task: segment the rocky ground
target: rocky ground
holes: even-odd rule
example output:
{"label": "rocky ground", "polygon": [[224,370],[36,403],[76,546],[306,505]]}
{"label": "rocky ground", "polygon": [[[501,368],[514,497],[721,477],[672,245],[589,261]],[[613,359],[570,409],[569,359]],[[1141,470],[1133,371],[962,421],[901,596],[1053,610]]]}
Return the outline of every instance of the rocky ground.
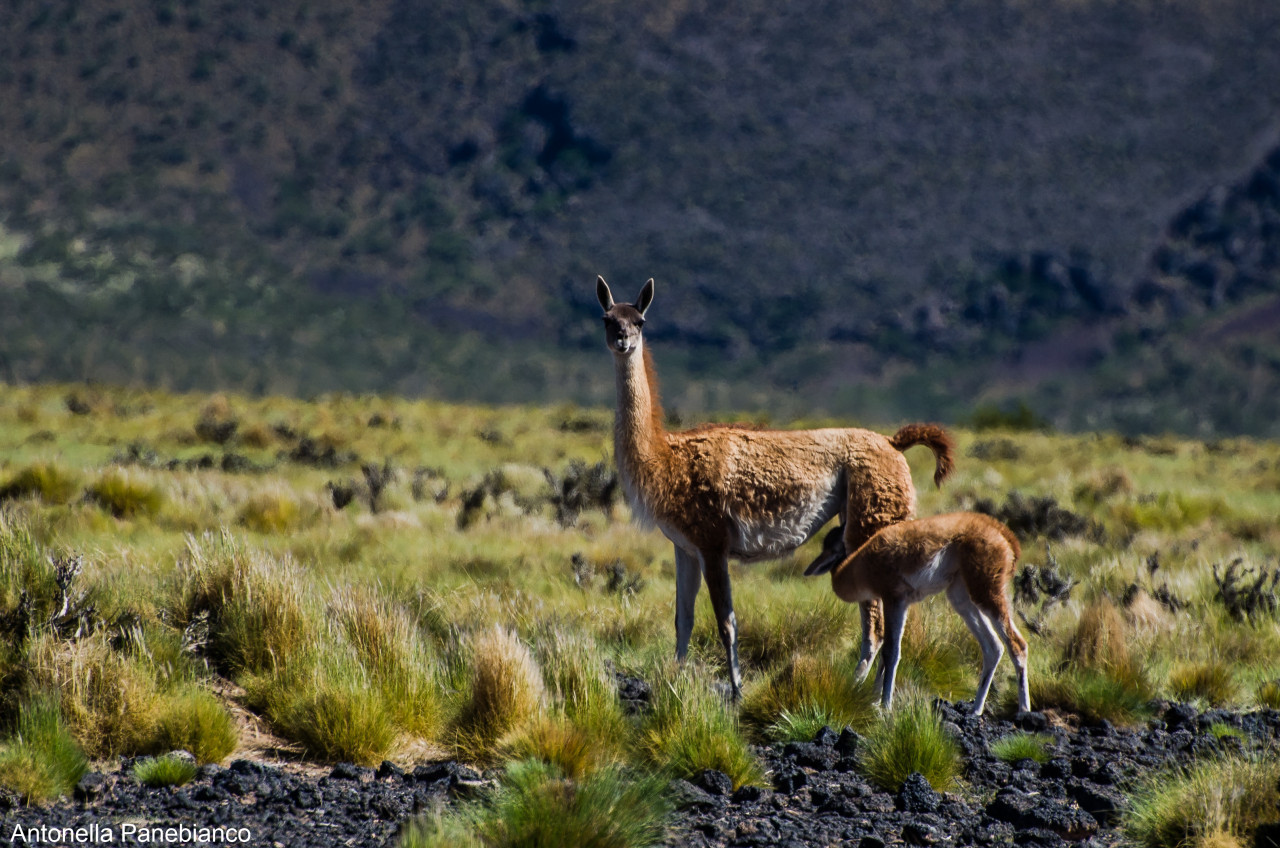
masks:
{"label": "rocky ground", "polygon": [[[1052,846],[1073,842],[1092,846],[1117,845],[1125,782],[1155,768],[1236,747],[1255,748],[1280,744],[1280,711],[1199,713],[1188,705],[1170,705],[1145,727],[1128,730],[1102,724],[1079,729],[1057,726],[1043,713],[1022,714],[1015,722],[967,716],[964,704],[939,704],[946,720],[966,751],[965,791],[939,795],[915,775],[897,795],[875,790],[852,767],[860,740],[855,733],[823,730],[813,742],[782,745],[760,751],[772,773],[773,789],[745,787],[735,792],[726,776],[711,771],[672,785],[678,807],[666,844],[673,846],[768,846],[775,848],[840,845],[874,848],[895,844],[942,846],[1010,844]],[[482,773],[455,763],[424,764],[407,771],[387,762],[377,769],[341,764],[324,773],[308,773],[295,767],[236,759],[228,767],[204,766],[195,781],[179,788],[150,789],[136,783],[127,760],[114,769],[87,774],[72,797],[45,808],[22,808],[12,796],[0,796],[4,838],[14,844],[33,843],[40,837],[49,844],[101,844],[103,830],[111,829],[113,842],[143,841],[135,830],[132,841],[123,839],[125,828],[190,828],[188,833],[161,834],[154,842],[201,844],[200,828],[229,828],[256,846],[393,845],[401,823],[416,813],[481,793],[490,783]],[[987,753],[988,743],[1018,728],[1053,734],[1052,758],[1046,764],[1000,762]],[[1209,730],[1216,725],[1237,728],[1243,735],[1220,739]],[[41,828],[84,828],[83,836],[42,833]],[[225,845],[233,840],[211,832],[209,842]],[[1258,845],[1268,844],[1278,834],[1260,835]]]}

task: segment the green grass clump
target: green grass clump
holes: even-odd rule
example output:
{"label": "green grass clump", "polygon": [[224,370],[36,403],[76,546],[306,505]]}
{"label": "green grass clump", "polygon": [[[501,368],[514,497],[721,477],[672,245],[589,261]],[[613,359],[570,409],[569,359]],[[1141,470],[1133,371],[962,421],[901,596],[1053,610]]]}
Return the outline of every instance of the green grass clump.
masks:
{"label": "green grass clump", "polygon": [[1130,792],[1130,805],[1123,822],[1124,831],[1136,844],[1150,848],[1184,848],[1188,846],[1251,845],[1254,831],[1259,824],[1275,820],[1280,797],[1276,787],[1280,780],[1280,758],[1230,756],[1196,763],[1188,767],[1149,776]]}
{"label": "green grass clump", "polygon": [[398,837],[398,848],[487,848],[476,831],[477,823],[474,819],[473,810],[451,811],[447,815],[441,807],[430,813],[419,816],[405,823]]}
{"label": "green grass clump", "polygon": [[1051,673],[1031,674],[1029,683],[1031,702],[1042,709],[1051,708],[1074,713],[1091,723],[1105,720],[1122,725],[1134,725],[1150,715],[1150,702],[1156,693],[1141,664],[1130,654],[1133,634],[1118,609],[1109,599],[1102,596],[1084,609],[1066,644],[1062,665]]}
{"label": "green grass clump", "polygon": [[899,792],[910,773],[919,772],[936,791],[945,791],[956,787],[961,771],[961,751],[956,741],[942,726],[942,722],[930,704],[919,698],[905,698],[880,725],[874,725],[867,731],[865,744],[859,750],[858,767],[867,779],[885,791]]}
{"label": "green grass clump", "polygon": [[663,799],[663,785],[659,779],[624,772],[614,768],[597,771],[579,781],[568,780],[554,768],[541,762],[523,761],[509,766],[499,789],[478,829],[484,844],[490,846],[594,846],[600,848],[636,848],[657,844],[664,834],[663,821],[668,808]]}
{"label": "green grass clump", "polygon": [[1260,706],[1267,708],[1280,710],[1280,680],[1271,680],[1261,683],[1257,690],[1257,699]]}
{"label": "green grass clump", "polygon": [[706,675],[684,670],[668,675],[654,686],[653,710],[645,722],[643,742],[644,751],[652,765],[677,777],[691,777],[706,769],[720,770],[731,778],[735,788],[745,784],[764,785],[763,767],[752,753],[740,730],[735,712],[711,687],[711,682]]}
{"label": "green grass clump", "polygon": [[1224,663],[1210,661],[1177,667],[1170,672],[1168,682],[1170,693],[1176,698],[1184,701],[1201,700],[1214,707],[1222,706],[1233,702],[1237,696],[1238,688],[1230,667]]}
{"label": "green grass clump", "polygon": [[517,734],[508,744],[505,751],[509,759],[540,761],[554,767],[567,778],[577,780],[618,762],[620,758],[618,751],[619,739],[602,738],[597,733],[577,725],[571,720],[562,716],[540,719]]}
{"label": "green grass clump", "polygon": [[1053,743],[1053,737],[1047,734],[1039,734],[1020,731],[999,738],[988,746],[992,756],[1004,762],[1011,763],[1026,759],[1032,760],[1038,763],[1045,763],[1051,758],[1047,747]]}
{"label": "green grass clump", "polygon": [[743,721],[765,739],[772,741],[809,741],[823,725],[838,729],[848,725],[860,731],[873,723],[877,715],[874,705],[876,699],[870,681],[855,683],[855,659],[846,656],[837,661],[827,657],[801,654],[794,657],[765,683],[750,689],[745,696],[741,713]]}
{"label": "green grass clump", "polygon": [[135,763],[131,773],[138,782],[149,787],[180,786],[193,780],[198,772],[198,767],[194,761],[185,757],[169,754],[163,756],[145,759]]}
{"label": "green grass clump", "polygon": [[501,627],[493,627],[480,632],[473,639],[469,656],[470,674],[469,693],[455,724],[458,751],[465,758],[483,760],[495,754],[495,745],[507,734],[535,718],[544,708],[546,694],[541,672],[531,652],[515,634]]}
{"label": "green grass clump", "polygon": [[159,490],[121,471],[109,471],[88,487],[87,493],[90,498],[117,518],[124,519],[157,515],[164,504],[164,498]]}
{"label": "green grass clump", "polygon": [[0,488],[0,501],[31,496],[37,497],[45,503],[58,505],[69,503],[80,493],[80,482],[76,475],[50,463],[37,463],[21,469]]}
{"label": "green grass clump", "polygon": [[283,736],[301,744],[309,756],[325,761],[373,765],[383,760],[398,736],[392,709],[383,693],[349,648],[342,645],[330,645],[318,650],[310,663],[298,662],[293,666],[246,680],[245,685],[251,705],[263,711],[275,730]]}
{"label": "green grass clump", "polygon": [[557,846],[582,846],[592,848],[642,848],[660,843],[665,833],[664,820],[670,809],[664,795],[664,780],[656,776],[629,772],[615,766],[599,770],[573,781],[552,765],[532,759],[509,764],[494,795],[486,801],[446,814],[439,811],[412,821],[400,835],[399,848],[535,848]]}
{"label": "green grass clump", "polygon": [[1087,722],[1096,723],[1105,720],[1117,725],[1131,726],[1141,722],[1151,714],[1152,689],[1145,676],[1138,674],[1116,674],[1103,671],[1081,671],[1067,668],[1054,677],[1043,675],[1031,677],[1029,685],[1031,702],[1040,709],[1055,709],[1076,714]]}
{"label": "green grass clump", "polygon": [[27,702],[20,708],[14,736],[0,746],[0,784],[18,793],[28,803],[37,805],[69,793],[88,770],[88,760],[62,720],[56,697],[42,696]]}
{"label": "green grass clump", "polygon": [[156,746],[161,749],[190,751],[199,763],[219,763],[235,750],[239,741],[239,735],[234,718],[227,709],[213,694],[202,688],[189,687],[166,699],[162,704],[157,722]]}
{"label": "green grass clump", "polygon": [[1223,722],[1214,722],[1209,726],[1208,731],[1215,739],[1220,739],[1230,738],[1243,739],[1245,735],[1244,731],[1239,728],[1230,725]]}

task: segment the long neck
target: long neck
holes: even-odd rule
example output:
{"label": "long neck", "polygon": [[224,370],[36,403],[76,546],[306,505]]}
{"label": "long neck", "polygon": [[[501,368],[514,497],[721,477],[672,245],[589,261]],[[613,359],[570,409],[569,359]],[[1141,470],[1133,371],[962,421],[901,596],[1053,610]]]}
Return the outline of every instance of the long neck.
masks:
{"label": "long neck", "polygon": [[615,448],[619,467],[625,483],[633,483],[638,490],[644,491],[649,478],[660,470],[664,460],[670,451],[663,426],[663,415],[657,387],[654,367],[648,349],[642,345],[638,355],[615,356],[617,396],[617,410],[615,426]]}

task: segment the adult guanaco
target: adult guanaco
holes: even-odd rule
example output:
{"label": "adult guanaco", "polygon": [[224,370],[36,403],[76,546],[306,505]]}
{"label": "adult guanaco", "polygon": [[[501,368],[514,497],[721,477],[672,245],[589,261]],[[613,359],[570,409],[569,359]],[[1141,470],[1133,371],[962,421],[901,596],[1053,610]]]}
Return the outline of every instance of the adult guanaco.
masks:
{"label": "adult guanaco", "polygon": [[[689,644],[699,584],[705,579],[728,662],[732,695],[737,698],[741,690],[736,627],[728,567],[730,556],[746,562],[776,558],[797,549],[833,517],[840,516],[842,526],[836,542],[805,571],[812,574],[827,570],[881,528],[914,516],[916,491],[902,451],[921,443],[935,452],[935,483],[940,485],[953,466],[953,444],[943,428],[919,423],[903,427],[892,438],[864,429],[769,430],[731,425],[708,425],[681,432],[666,431],[654,366],[641,332],[654,295],[654,280],[645,283],[635,303],[616,303],[603,277],[597,277],[597,295],[603,314],[607,346],[613,354],[617,392],[615,451],[621,484],[637,520],[657,527],[674,544],[676,572],[676,657],[683,661]],[[882,623],[878,604],[868,603],[862,606],[863,659],[869,666],[868,649],[881,640]]]}
{"label": "adult guanaco", "polygon": [[[961,512],[903,522],[883,528],[831,570],[832,587],[838,597],[848,602],[882,601],[884,605],[884,655],[882,661],[882,708],[891,709],[896,672],[901,652],[901,641],[909,605],[942,591],[980,644],[983,660],[973,713],[981,715],[1003,650],[1001,642],[1007,646],[1018,675],[1020,709],[1030,710],[1027,674],[1027,642],[1011,621],[1008,588],[1021,550],[1017,538],[1004,524],[984,514]],[[872,657],[880,645],[872,645]]]}

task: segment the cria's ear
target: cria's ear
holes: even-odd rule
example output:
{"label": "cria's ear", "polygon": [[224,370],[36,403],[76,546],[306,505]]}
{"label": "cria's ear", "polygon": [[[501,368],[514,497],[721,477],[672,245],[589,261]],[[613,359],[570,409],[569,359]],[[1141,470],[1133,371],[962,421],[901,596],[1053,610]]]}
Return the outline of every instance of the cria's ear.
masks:
{"label": "cria's ear", "polygon": [[654,281],[651,277],[645,284],[640,293],[634,306],[643,316],[651,304],[654,296]]}
{"label": "cria's ear", "polygon": [[603,309],[607,312],[615,305],[613,297],[607,284],[602,276],[597,276],[596,291],[598,299]]}

